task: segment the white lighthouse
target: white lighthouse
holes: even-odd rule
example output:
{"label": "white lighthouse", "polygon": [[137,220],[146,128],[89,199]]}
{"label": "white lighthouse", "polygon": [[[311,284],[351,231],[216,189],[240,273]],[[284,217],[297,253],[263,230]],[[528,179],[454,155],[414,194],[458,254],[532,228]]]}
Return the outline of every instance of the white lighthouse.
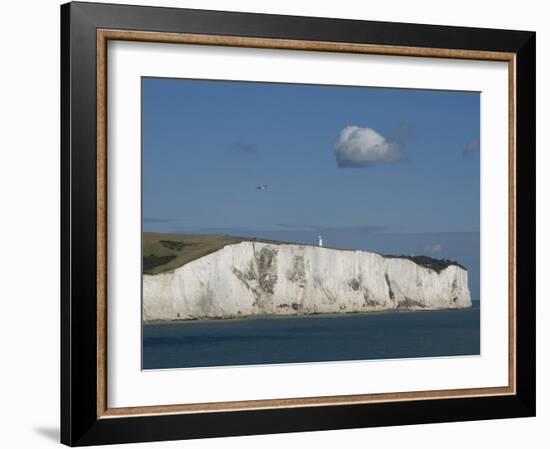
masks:
{"label": "white lighthouse", "polygon": [[323,240],[321,235],[319,235],[318,238],[318,245],[319,247],[323,247]]}

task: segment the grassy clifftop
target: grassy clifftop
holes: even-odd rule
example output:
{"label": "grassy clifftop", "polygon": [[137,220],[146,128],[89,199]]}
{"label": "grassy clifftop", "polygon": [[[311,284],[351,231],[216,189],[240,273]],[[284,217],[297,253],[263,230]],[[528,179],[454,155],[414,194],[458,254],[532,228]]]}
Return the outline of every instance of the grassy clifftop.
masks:
{"label": "grassy clifftop", "polygon": [[[191,261],[217,251],[227,245],[239,243],[245,241],[254,241],[273,244],[286,244],[288,242],[222,235],[168,233],[160,233],[144,232],[143,237],[143,274],[156,274],[175,269]],[[402,258],[410,260],[421,266],[439,272],[451,265],[454,265],[465,268],[457,262],[446,259],[437,259],[426,256],[397,256],[380,254],[384,257],[391,258]],[[347,249],[337,248],[332,248],[345,251]]]}
{"label": "grassy clifftop", "polygon": [[[219,250],[227,245],[255,240],[251,238],[243,238],[225,235],[182,234],[180,233],[155,233],[145,232],[143,235],[143,272],[146,274],[156,274],[177,268],[191,261]],[[273,241],[256,239],[255,241],[267,243],[282,243]]]}
{"label": "grassy clifftop", "polygon": [[389,258],[395,258],[406,259],[412,261],[418,265],[427,268],[431,269],[439,273],[451,265],[455,265],[467,271],[467,268],[455,261],[447,259],[438,259],[427,256],[420,255],[418,256],[394,255],[383,255],[384,257]]}

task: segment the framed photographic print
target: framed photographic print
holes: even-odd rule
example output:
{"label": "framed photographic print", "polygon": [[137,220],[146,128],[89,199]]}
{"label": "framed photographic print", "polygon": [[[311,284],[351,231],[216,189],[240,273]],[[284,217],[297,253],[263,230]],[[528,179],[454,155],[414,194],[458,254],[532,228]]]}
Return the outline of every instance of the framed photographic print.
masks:
{"label": "framed photographic print", "polygon": [[71,2],[61,7],[62,157],[61,439],[70,446],[534,416],[535,408],[535,33],[530,32]]}

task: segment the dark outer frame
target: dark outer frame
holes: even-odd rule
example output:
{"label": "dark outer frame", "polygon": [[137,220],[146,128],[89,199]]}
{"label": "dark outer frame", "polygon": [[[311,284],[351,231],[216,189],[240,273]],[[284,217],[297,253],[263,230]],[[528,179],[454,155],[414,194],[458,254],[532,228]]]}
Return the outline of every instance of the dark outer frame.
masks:
{"label": "dark outer frame", "polygon": [[[70,446],[337,429],[535,416],[535,33],[531,32],[318,18],[86,3],[71,3],[61,6],[61,367],[61,442]],[[216,35],[353,44],[514,53],[515,57],[515,133],[516,149],[515,174],[516,202],[515,255],[515,328],[515,394],[363,403],[217,411],[108,417],[98,412],[100,375],[98,369],[98,310],[98,216],[97,128],[98,122],[96,73],[97,29]]]}

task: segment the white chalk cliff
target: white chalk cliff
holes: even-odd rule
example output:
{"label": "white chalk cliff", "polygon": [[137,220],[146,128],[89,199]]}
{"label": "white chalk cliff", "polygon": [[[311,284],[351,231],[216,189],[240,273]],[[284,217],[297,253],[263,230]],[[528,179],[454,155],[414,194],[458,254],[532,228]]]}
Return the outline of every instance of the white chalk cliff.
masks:
{"label": "white chalk cliff", "polygon": [[439,272],[403,258],[392,258],[365,251],[352,251],[293,244],[270,244],[255,242],[242,242],[226,246],[213,253],[190,262],[172,271],[143,277],[143,312],[145,321],[234,317],[265,314],[288,315],[322,313],[366,312],[399,309],[426,309],[465,308],[471,306],[466,270],[456,265],[450,265]]}

